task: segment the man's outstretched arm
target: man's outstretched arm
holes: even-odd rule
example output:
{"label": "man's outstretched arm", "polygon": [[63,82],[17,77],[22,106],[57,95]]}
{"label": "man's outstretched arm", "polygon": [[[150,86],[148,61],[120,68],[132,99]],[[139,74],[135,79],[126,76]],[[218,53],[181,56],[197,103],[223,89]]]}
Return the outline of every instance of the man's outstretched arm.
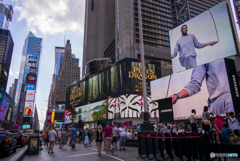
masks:
{"label": "man's outstretched arm", "polygon": [[171,56],[172,59],[176,57],[179,51],[179,45],[176,43],[174,51],[172,55]]}
{"label": "man's outstretched arm", "polygon": [[181,98],[189,97],[189,95],[187,91],[183,89],[183,90],[176,94],[174,94],[170,96],[172,99],[172,104],[175,104],[176,103],[178,99],[183,99]]}
{"label": "man's outstretched arm", "polygon": [[218,42],[219,41],[214,41],[206,43],[199,43],[199,42],[195,36],[193,34],[193,40],[195,48],[202,48],[208,46],[212,46]]}

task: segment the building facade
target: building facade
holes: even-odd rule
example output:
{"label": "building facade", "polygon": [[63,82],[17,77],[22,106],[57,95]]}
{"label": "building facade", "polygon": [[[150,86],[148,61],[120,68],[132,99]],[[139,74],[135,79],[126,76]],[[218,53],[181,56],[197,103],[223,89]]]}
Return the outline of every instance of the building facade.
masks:
{"label": "building facade", "polygon": [[[116,62],[127,57],[140,59],[139,32],[138,9],[138,0],[115,0],[114,5],[112,0],[95,1],[91,0],[86,0],[85,19],[85,25],[83,59],[83,76],[84,74],[85,66],[87,62],[93,59],[103,57],[108,57],[114,59]],[[172,72],[169,32],[173,27],[172,21],[171,2],[170,0],[141,0],[142,23],[143,27],[143,35],[145,59],[149,61],[153,60],[156,61],[161,62],[162,76],[170,75]],[[188,0],[188,4],[190,13],[190,19],[221,2],[223,0]],[[107,33],[103,31],[108,31]]]}
{"label": "building facade", "polygon": [[19,73],[17,88],[16,92],[15,99],[16,106],[18,110],[17,111],[18,116],[15,115],[13,119],[17,119],[21,122],[19,123],[23,122],[23,118],[27,118],[26,122],[31,121],[31,118],[33,115],[34,110],[35,94],[37,86],[37,76],[38,74],[41,55],[42,49],[42,38],[37,37],[30,31],[25,41],[23,49],[22,56]]}
{"label": "building facade", "polygon": [[10,30],[0,29],[0,79],[0,86],[6,89],[7,85],[8,77],[9,75],[11,62],[13,50],[14,44],[11,34]]}
{"label": "building facade", "polygon": [[70,41],[68,39],[65,47],[55,47],[55,68],[53,76],[53,80],[51,88],[49,101],[51,102],[50,105],[51,103],[49,110],[57,109],[65,109],[66,95],[66,90],[69,85],[73,82],[80,79],[80,74],[79,59],[74,57],[76,56],[72,53],[72,51]]}
{"label": "building facade", "polygon": [[10,22],[12,21],[13,13],[13,9],[12,5],[8,5],[4,4],[0,1],[0,29],[8,29],[9,25],[9,21]]}
{"label": "building facade", "polygon": [[8,92],[11,97],[14,98],[15,98],[16,91],[17,85],[17,83],[18,79],[15,79],[13,83],[12,82],[12,86],[9,88],[9,92]]}

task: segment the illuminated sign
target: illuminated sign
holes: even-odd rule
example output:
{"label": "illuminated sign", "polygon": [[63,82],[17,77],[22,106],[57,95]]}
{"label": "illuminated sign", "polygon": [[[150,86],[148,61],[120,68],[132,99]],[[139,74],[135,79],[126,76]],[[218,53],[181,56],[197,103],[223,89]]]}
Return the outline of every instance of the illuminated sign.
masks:
{"label": "illuminated sign", "polygon": [[69,110],[65,110],[64,117],[64,124],[71,124],[72,122],[72,114],[71,116]]}
{"label": "illuminated sign", "polygon": [[53,109],[51,121],[52,124],[56,122],[55,117],[55,109]]}
{"label": "illuminated sign", "polygon": [[37,57],[35,56],[29,56],[28,62],[31,63],[36,63],[37,61]]}
{"label": "illuminated sign", "polygon": [[[128,71],[129,75],[127,76],[130,78],[136,78],[140,80],[142,80],[142,72],[141,67],[133,67],[133,70],[132,71]],[[155,75],[155,72],[151,69],[145,69],[146,79],[153,80],[157,79],[157,75]]]}
{"label": "illuminated sign", "polygon": [[24,112],[24,116],[27,117],[32,117],[33,113],[33,106],[34,108],[33,104],[35,103],[31,102],[25,102],[25,106],[24,110],[25,108]]}
{"label": "illuminated sign", "polygon": [[27,90],[34,90],[35,88],[35,84],[27,84]]}
{"label": "illuminated sign", "polygon": [[37,75],[33,74],[27,74],[26,81],[28,83],[36,83],[37,79]]}
{"label": "illuminated sign", "polygon": [[26,95],[26,101],[31,101],[29,102],[34,101],[35,97],[35,90],[27,90]]}

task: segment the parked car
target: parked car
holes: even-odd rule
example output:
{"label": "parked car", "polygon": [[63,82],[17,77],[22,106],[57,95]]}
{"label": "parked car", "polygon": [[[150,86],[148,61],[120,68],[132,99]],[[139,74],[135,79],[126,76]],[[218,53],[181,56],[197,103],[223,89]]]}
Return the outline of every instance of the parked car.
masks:
{"label": "parked car", "polygon": [[0,154],[5,154],[6,156],[10,156],[10,155],[12,152],[15,153],[17,149],[17,142],[12,133],[10,132],[8,132],[0,131]]}
{"label": "parked car", "polygon": [[25,146],[25,141],[23,133],[19,132],[17,133],[13,133],[14,137],[17,141],[17,145],[21,145],[21,147]]}

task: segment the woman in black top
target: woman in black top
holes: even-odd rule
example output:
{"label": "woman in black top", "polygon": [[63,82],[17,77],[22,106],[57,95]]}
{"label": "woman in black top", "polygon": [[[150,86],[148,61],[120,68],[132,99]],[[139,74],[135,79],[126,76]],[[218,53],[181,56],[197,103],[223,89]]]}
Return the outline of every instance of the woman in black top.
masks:
{"label": "woman in black top", "polygon": [[96,135],[96,140],[98,152],[98,156],[101,156],[101,146],[102,142],[104,139],[104,134],[102,130],[102,126],[100,125],[99,124],[98,129]]}

